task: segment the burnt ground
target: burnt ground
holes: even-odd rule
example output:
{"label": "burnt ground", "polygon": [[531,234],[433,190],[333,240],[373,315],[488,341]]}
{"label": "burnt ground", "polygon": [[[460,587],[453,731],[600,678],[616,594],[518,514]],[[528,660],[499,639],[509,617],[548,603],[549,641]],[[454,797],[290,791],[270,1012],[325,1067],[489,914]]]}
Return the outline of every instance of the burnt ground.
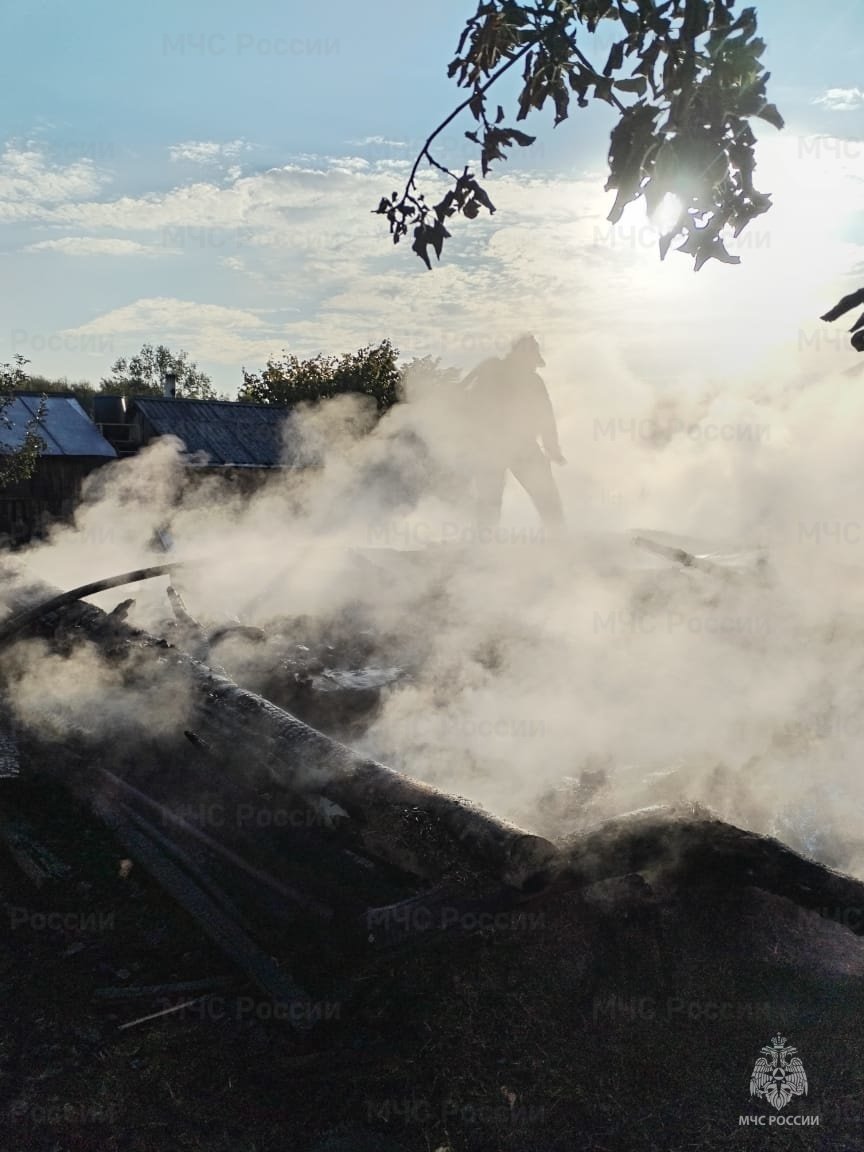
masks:
{"label": "burnt ground", "polygon": [[[267,939],[276,957],[313,997],[306,1013],[285,1016],[231,965],[198,926],[127,854],[127,849],[56,778],[44,778],[24,761],[20,778],[0,779],[0,803],[25,814],[48,858],[47,877],[35,880],[0,842],[0,1151],[269,1152],[674,1152],[736,1148],[864,1150],[864,941],[836,919],[861,932],[864,909],[832,910],[833,921],[758,889],[642,873],[551,895],[490,916],[419,910],[391,926],[412,928],[407,940],[381,949],[379,928],[323,935],[302,923]],[[313,632],[283,658],[259,689],[306,719],[348,739],[375,709],[376,692],[315,694],[329,660]],[[761,1049],[779,1032],[797,1048],[808,1078],[808,1092],[778,1113],[750,1095],[750,1076]],[[382,668],[392,661],[367,646],[338,663],[358,668],[373,654]],[[819,1121],[805,1126],[769,1124],[780,1116]]]}
{"label": "burnt ground", "polygon": [[[466,921],[443,934],[419,913],[409,942],[382,953],[360,946],[325,958],[303,938],[283,940],[294,974],[318,996],[306,1019],[274,1019],[273,1006],[236,974],[192,921],[136,866],[124,866],[125,849],[61,788],[23,778],[0,781],[0,801],[12,798],[33,823],[40,840],[69,870],[37,884],[25,875],[7,850],[0,852],[0,996],[0,1149],[213,1150],[217,1152],[548,1152],[752,1148],[864,1149],[864,942],[845,927],[754,889],[689,888],[658,877],[633,876],[534,902],[485,924]],[[779,1031],[797,1047],[809,1080],[808,1096],[792,1100],[781,1115],[819,1118],[818,1127],[741,1127],[738,1117],[779,1115],[749,1094],[750,1073],[761,1049]],[[217,980],[209,996],[178,1012],[125,1028],[124,1024],[197,995],[161,992],[120,1000],[131,988],[207,979]]]}

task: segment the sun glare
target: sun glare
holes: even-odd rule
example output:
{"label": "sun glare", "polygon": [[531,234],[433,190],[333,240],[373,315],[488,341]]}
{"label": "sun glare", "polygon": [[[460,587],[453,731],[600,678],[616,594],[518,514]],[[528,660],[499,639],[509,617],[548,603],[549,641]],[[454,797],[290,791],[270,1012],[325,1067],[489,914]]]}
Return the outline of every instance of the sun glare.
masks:
{"label": "sun glare", "polygon": [[663,235],[669,232],[674,228],[680,217],[683,210],[683,203],[679,197],[672,193],[667,193],[663,198],[655,211],[649,218],[651,224]]}

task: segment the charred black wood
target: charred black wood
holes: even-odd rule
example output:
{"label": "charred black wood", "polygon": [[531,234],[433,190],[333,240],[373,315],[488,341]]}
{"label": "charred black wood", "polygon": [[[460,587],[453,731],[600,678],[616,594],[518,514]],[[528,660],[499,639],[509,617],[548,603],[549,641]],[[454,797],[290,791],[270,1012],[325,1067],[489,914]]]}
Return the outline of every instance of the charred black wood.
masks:
{"label": "charred black wood", "polygon": [[211,631],[207,637],[208,644],[212,647],[230,636],[238,636],[255,643],[261,643],[266,641],[266,634],[263,629],[238,623],[229,623],[220,626]]}
{"label": "charred black wood", "polygon": [[[352,820],[365,856],[382,860],[412,875],[438,880],[448,861],[457,872],[468,864],[492,871],[504,884],[527,889],[541,888],[553,873],[557,851],[552,843],[492,816],[465,799],[449,795],[359,755],[186,654],[149,635],[118,625],[110,629],[109,657],[119,662],[128,657],[138,680],[173,677],[191,694],[189,729],[210,746],[224,776],[239,773],[260,786],[269,780],[299,798],[322,830],[335,829],[340,822]],[[0,630],[0,642],[36,623],[50,631],[68,625],[76,636],[104,646],[106,614],[91,605],[69,603],[74,593],[51,596],[52,590],[27,585],[5,589],[7,604],[39,602],[36,609],[26,609]],[[105,581],[86,586],[85,591],[103,587]],[[144,571],[153,575],[166,566]]]}
{"label": "charred black wood", "polygon": [[120,807],[101,797],[94,802],[98,813],[134,859],[193,917],[195,921],[229,959],[241,970],[271,999],[286,1006],[309,1003],[309,997],[287,972],[277,965],[224,909],[225,901],[216,901],[205,891],[140,828]]}
{"label": "charred black wood", "polygon": [[30,601],[28,606],[0,625],[0,648],[12,640],[30,625],[47,615],[70,604],[109,589],[171,573],[183,566],[175,563],[148,567],[92,582],[62,593],[46,587],[32,590],[34,594],[24,598]]}
{"label": "charred black wood", "polygon": [[102,774],[124,799],[125,804],[132,809],[137,805],[160,820],[164,829],[169,830],[175,839],[178,833],[192,841],[202,844],[214,856],[221,858],[233,868],[238,869],[254,883],[257,892],[268,889],[271,901],[278,899],[281,903],[284,918],[295,919],[298,912],[326,921],[332,920],[334,911],[295,887],[288,886],[265,871],[254,866],[236,852],[167,807],[103,768]]}

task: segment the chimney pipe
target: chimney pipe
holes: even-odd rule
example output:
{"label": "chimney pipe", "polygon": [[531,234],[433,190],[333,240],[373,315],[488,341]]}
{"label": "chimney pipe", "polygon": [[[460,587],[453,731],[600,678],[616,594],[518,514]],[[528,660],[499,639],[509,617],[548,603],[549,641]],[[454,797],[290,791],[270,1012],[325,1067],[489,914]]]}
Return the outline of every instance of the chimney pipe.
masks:
{"label": "chimney pipe", "polygon": [[177,374],[173,372],[164,373],[163,384],[163,393],[165,398],[172,399],[176,398],[176,392]]}

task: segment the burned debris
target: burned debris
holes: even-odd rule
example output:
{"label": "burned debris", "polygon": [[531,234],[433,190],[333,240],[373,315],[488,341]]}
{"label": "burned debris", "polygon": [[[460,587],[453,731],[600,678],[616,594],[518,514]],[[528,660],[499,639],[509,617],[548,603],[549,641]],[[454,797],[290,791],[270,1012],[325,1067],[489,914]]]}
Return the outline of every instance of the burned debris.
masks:
{"label": "burned debris", "polygon": [[[543,996],[528,974],[548,964],[561,980],[564,948],[581,974],[570,993],[596,1000],[611,979],[628,984],[637,958],[656,1003],[676,933],[693,932],[694,908],[720,903],[727,920],[760,899],[799,911],[793,951],[818,933],[837,932],[838,964],[856,964],[843,939],[863,934],[864,885],[772,840],[724,822],[699,805],[655,806],[611,820],[590,814],[609,767],[601,765],[562,785],[558,800],[575,831],[548,839],[358,753],[328,733],[351,731],[350,703],[334,714],[327,698],[357,691],[353,722],[375,708],[369,698],[405,673],[394,664],[362,672],[375,647],[362,628],[346,648],[326,642],[311,621],[282,622],[272,699],[232,679],[226,667],[231,639],[258,647],[274,643],[270,632],[236,622],[215,627],[199,624],[182,594],[182,566],[169,563],[100,581],[63,593],[9,567],[3,573],[0,637],[6,774],[0,790],[0,891],[14,924],[3,964],[12,981],[28,962],[26,932],[33,923],[52,928],[56,953],[40,938],[35,954],[79,995],[103,1049],[137,1036],[147,1045],[174,1032],[240,1027],[241,1045],[280,1046],[278,1060],[315,1062],[319,1051],[337,1068],[331,1043],[364,1045],[365,1033],[399,1026],[380,998],[411,998],[411,981],[445,964],[447,974],[435,996],[462,996],[458,982],[505,981],[488,1003],[527,996],[544,1019]],[[40,731],[11,716],[17,650],[36,644],[43,658],[90,651],[110,670],[126,695],[132,720],[111,733],[85,715]],[[127,599],[108,612],[86,602],[88,594],[145,580],[168,580],[164,635],[130,625]],[[412,1006],[407,1017],[446,1044],[477,1054],[449,1016],[432,1024]],[[489,1131],[510,1131],[514,1148],[527,1148],[533,1121],[508,1108],[494,1114]],[[27,1045],[23,1038],[0,1065],[0,1087],[12,1100],[25,1089],[14,1071]],[[408,1119],[417,1131],[443,1133],[434,1110]],[[86,929],[101,918],[124,929],[90,938]],[[183,701],[182,721],[164,712],[166,693]],[[382,1116],[367,1106],[364,1125],[381,1133]],[[531,940],[520,961],[514,951],[516,937]],[[280,706],[302,701],[305,720]],[[710,581],[719,574],[708,564],[697,570]],[[663,558],[693,569],[677,553]]]}
{"label": "burned debris", "polygon": [[[186,696],[187,720],[181,731],[155,724],[142,694],[137,738],[111,746],[100,730],[79,722],[59,740],[34,731],[24,733],[26,777],[47,776],[87,805],[184,906],[205,906],[207,890],[246,928],[251,910],[281,925],[306,916],[318,926],[359,924],[368,910],[397,896],[408,902],[423,898],[423,885],[448,886],[453,899],[517,899],[569,884],[578,887],[665,863],[704,871],[705,861],[805,904],[830,906],[839,892],[847,905],[857,883],[805,863],[778,845],[722,824],[705,812],[660,810],[634,822],[600,826],[571,844],[555,843],[507,823],[472,804],[359,755],[262,696],[235,683],[221,667],[208,665],[212,643],[171,584],[166,590],[178,624],[170,642],[128,625],[120,612],[106,613],[81,599],[103,589],[175,573],[178,565],[159,565],[63,593],[18,577],[3,584],[8,617],[0,632],[3,649],[28,636],[39,637],[59,653],[81,644],[91,646],[119,671],[131,699],[144,680],[162,680]],[[312,680],[321,696],[360,679],[364,691],[388,684],[398,669],[362,679],[360,672],[326,670]],[[215,805],[234,814],[221,828],[208,827],[206,812]],[[20,836],[8,818],[3,826],[6,845],[20,854]],[[589,794],[602,784],[603,773],[582,781]],[[4,739],[10,764],[14,738],[7,726]],[[276,808],[281,816],[268,827],[267,811]],[[234,897],[215,881],[222,874]]]}

